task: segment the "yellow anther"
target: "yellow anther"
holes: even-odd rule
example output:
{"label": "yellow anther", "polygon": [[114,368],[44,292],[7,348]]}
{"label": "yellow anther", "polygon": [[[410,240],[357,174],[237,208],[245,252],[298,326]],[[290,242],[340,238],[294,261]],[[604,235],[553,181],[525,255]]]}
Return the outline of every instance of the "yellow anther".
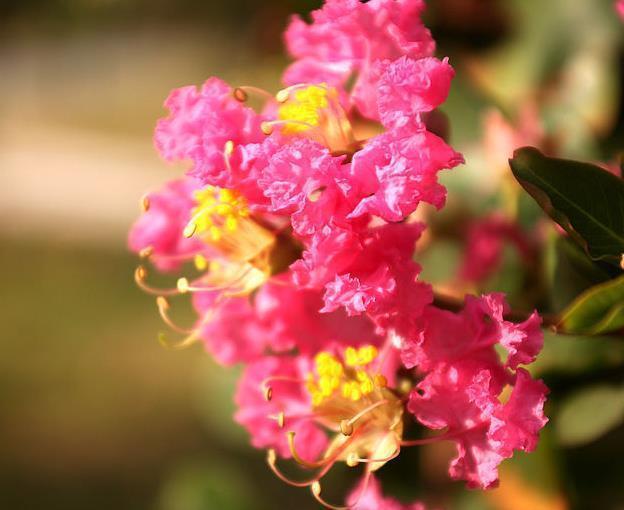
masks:
{"label": "yellow anther", "polygon": [[346,365],[352,367],[357,365],[358,363],[358,354],[357,350],[353,347],[347,347],[344,353],[344,357]]}
{"label": "yellow anther", "polygon": [[353,401],[357,401],[361,398],[362,394],[360,388],[356,386],[354,387],[353,387],[350,393],[349,398]]}
{"label": "yellow anther", "polygon": [[231,215],[226,217],[225,225],[226,229],[230,231],[231,232],[235,231],[238,225],[238,221],[236,217]]}
{"label": "yellow anther", "polygon": [[145,258],[149,258],[152,254],[154,250],[153,247],[149,246],[146,247],[139,251],[139,257],[145,259]]}
{"label": "yellow anther", "polygon": [[269,386],[264,389],[264,397],[266,401],[271,401],[273,393],[273,391],[271,387]]}
{"label": "yellow anther", "polygon": [[231,156],[234,151],[234,142],[231,140],[227,140],[224,146],[224,152],[226,155],[227,156]]}
{"label": "yellow anther", "polygon": [[148,196],[147,195],[141,198],[141,208],[143,212],[147,212],[149,210],[150,206],[150,200]]}
{"label": "yellow anther", "polygon": [[357,453],[355,452],[350,452],[347,457],[346,460],[346,464],[350,467],[354,467],[358,465],[359,463],[359,457]]}
{"label": "yellow anther", "polygon": [[324,376],[319,379],[318,385],[323,396],[330,396],[332,393],[334,388],[333,388],[331,383],[331,379],[325,376]]}
{"label": "yellow anther", "polygon": [[321,487],[320,482],[316,481],[312,483],[311,488],[312,493],[317,496],[320,495],[321,491]]}
{"label": "yellow anther", "polygon": [[372,362],[377,356],[378,353],[377,348],[371,345],[361,347],[358,351],[358,355],[359,361],[361,365],[366,365]]}
{"label": "yellow anther", "polygon": [[363,382],[369,379],[369,378],[368,374],[364,371],[363,370],[360,370],[356,371],[356,378],[358,381]]}
{"label": "yellow anther", "polygon": [[343,419],[340,423],[340,429],[342,434],[346,436],[350,436],[353,432],[353,425],[349,420]]}
{"label": "yellow anther", "polygon": [[310,396],[312,396],[312,400],[313,406],[317,406],[321,404],[322,403],[324,398],[322,394],[319,392],[315,392]]}
{"label": "yellow anther", "polygon": [[199,254],[194,257],[194,264],[197,270],[200,271],[204,271],[206,270],[208,266],[208,261],[203,255]]}
{"label": "yellow anther", "polygon": [[185,238],[189,238],[193,236],[198,226],[194,223],[188,223],[185,227],[183,231],[183,235]]}
{"label": "yellow anther", "polygon": [[373,392],[375,388],[375,387],[371,378],[370,377],[366,379],[368,380],[363,381],[360,385],[360,390],[363,395],[367,395]]}
{"label": "yellow anther", "polygon": [[237,101],[242,102],[246,102],[248,98],[248,95],[246,91],[241,88],[238,87],[233,90],[233,96]]}
{"label": "yellow anther", "polygon": [[135,279],[139,281],[141,281],[145,279],[147,275],[147,273],[146,269],[142,266],[138,266],[135,271]]}
{"label": "yellow anther", "polygon": [[208,230],[209,230],[210,237],[212,241],[217,242],[221,239],[222,235],[222,234],[221,230],[217,227],[213,225],[211,225]]}
{"label": "yellow anther", "polygon": [[328,108],[327,89],[324,85],[319,86],[313,85],[308,87],[296,90],[293,94],[287,96],[284,92],[280,91],[277,95],[279,100],[284,101],[278,110],[278,116],[280,120],[286,121],[283,132],[291,134],[307,130],[311,126],[318,126],[322,110]]}
{"label": "yellow anther", "polygon": [[224,231],[233,232],[239,228],[239,218],[249,217],[249,210],[245,199],[234,190],[217,188],[208,186],[195,192],[194,196],[197,206],[192,210],[193,220],[186,226],[191,236],[195,232],[207,232],[212,242],[218,242],[222,239]]}
{"label": "yellow anther", "polygon": [[177,280],[177,290],[182,294],[187,293],[189,289],[189,283],[187,279],[187,278],[182,277]]}
{"label": "yellow anther", "polygon": [[224,217],[229,215],[232,209],[231,205],[227,203],[221,203],[217,205],[216,205],[214,209],[214,213],[220,216],[224,216]]}
{"label": "yellow anther", "polygon": [[376,387],[381,388],[385,388],[387,385],[387,380],[385,376],[381,374],[376,374],[374,377],[374,383]]}

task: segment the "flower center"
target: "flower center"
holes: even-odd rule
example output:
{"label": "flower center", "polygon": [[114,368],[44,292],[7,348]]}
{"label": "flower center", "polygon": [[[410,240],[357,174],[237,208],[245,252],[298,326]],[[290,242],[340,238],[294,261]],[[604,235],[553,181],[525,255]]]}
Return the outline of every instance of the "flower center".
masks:
{"label": "flower center", "polygon": [[328,98],[328,94],[334,94],[336,89],[329,89],[324,86],[311,85],[305,88],[298,89],[278,108],[278,118],[286,122],[283,129],[284,134],[292,134],[301,132],[319,126],[323,110],[327,109],[329,104]]}
{"label": "flower center", "polygon": [[[318,482],[336,462],[341,461],[352,467],[364,462],[367,472],[373,472],[398,455],[401,447],[403,430],[403,401],[388,388],[386,378],[378,372],[379,366],[376,347],[369,345],[358,348],[348,346],[340,357],[328,352],[318,353],[314,361],[314,372],[309,373],[304,383],[312,399],[312,413],[309,417],[335,434],[328,447],[317,461],[308,461],[300,456],[295,447],[295,432],[286,432],[291,452],[295,461],[307,468],[321,468],[313,481],[318,490]],[[300,483],[290,481],[277,469],[275,452],[270,450],[267,457],[269,466],[282,480],[301,487]],[[288,428],[290,417],[282,412],[277,417],[279,426]],[[270,386],[265,386],[266,399],[272,400],[272,390]],[[269,379],[282,380],[286,378],[277,376]]]}
{"label": "flower center", "polygon": [[351,155],[361,148],[361,143],[356,142],[351,124],[339,100],[339,95],[336,89],[328,86],[324,83],[318,84],[301,83],[282,89],[273,96],[267,92],[252,86],[241,86],[234,89],[233,96],[237,101],[247,102],[249,93],[254,93],[266,99],[277,101],[277,119],[262,122],[261,129],[267,135],[272,134],[275,126],[280,126],[282,134],[306,136],[324,145],[335,155]]}

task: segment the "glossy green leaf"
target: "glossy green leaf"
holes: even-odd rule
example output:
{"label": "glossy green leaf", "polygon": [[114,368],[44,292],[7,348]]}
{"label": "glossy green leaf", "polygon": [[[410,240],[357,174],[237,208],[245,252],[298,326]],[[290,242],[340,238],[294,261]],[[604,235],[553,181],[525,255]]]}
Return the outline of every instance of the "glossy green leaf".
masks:
{"label": "glossy green leaf", "polygon": [[569,446],[577,446],[588,443],[598,438],[616,427],[624,421],[624,388],[599,385],[583,389],[569,397],[562,405],[556,421],[556,432],[560,443]]}
{"label": "glossy green leaf", "polygon": [[572,303],[563,313],[559,326],[563,331],[571,333],[600,334],[618,330],[624,327],[624,276],[620,277],[592,287],[581,294]]}
{"label": "glossy green leaf", "polygon": [[515,177],[525,189],[552,218],[569,233],[570,237],[580,244],[594,260],[603,259],[618,265],[624,251],[624,180],[594,165],[586,163],[547,157],[534,148],[527,147],[516,150],[510,164]]}

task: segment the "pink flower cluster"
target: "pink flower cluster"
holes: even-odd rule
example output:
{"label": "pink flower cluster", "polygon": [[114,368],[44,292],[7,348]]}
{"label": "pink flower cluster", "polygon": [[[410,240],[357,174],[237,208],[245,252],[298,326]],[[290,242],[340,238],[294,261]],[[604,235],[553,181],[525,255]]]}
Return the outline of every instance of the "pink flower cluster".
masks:
{"label": "pink flower cluster", "polygon": [[[182,270],[196,276],[179,278],[172,288],[158,288],[148,283],[148,269],[139,266],[135,275],[138,285],[157,296],[159,313],[171,327],[186,335],[181,345],[200,339],[221,364],[245,363],[245,369],[236,393],[237,419],[250,433],[253,446],[268,449],[268,464],[278,477],[298,486],[307,486],[323,505],[320,481],[336,462],[366,466],[362,482],[348,501],[352,508],[420,509],[420,504],[407,507],[383,496],[373,473],[395,457],[403,447],[440,440],[456,441],[458,454],[450,467],[451,477],[468,481],[469,486],[488,488],[497,482],[497,465],[516,450],[532,450],[545,420],[542,410],[547,388],[518,365],[531,363],[541,348],[540,318],[535,314],[521,325],[505,321],[506,305],[501,294],[467,299],[464,311],[455,314],[434,306],[431,286],[417,279],[421,268],[413,260],[414,247],[425,226],[410,218],[422,201],[441,209],[447,192],[437,179],[439,170],[452,168],[464,161],[444,140],[429,131],[422,117],[445,102],[454,72],[447,59],[433,58],[434,42],[420,20],[423,0],[327,0],[323,8],[313,13],[311,25],[295,17],[286,31],[287,48],[296,61],[283,74],[286,87],[273,95],[253,87],[232,87],[214,77],[201,86],[174,90],[165,103],[170,115],[157,123],[155,145],[166,161],[190,161],[188,175],[143,198],[144,213],[130,231],[129,246],[164,274]],[[198,322],[189,330],[176,325],[169,316],[170,298],[191,292]],[[317,473],[307,481],[289,481],[277,467],[277,458],[291,458]],[[437,436],[414,440],[402,438],[408,412],[426,429],[445,431]],[[412,388],[398,388],[397,373],[408,368],[413,377]],[[252,93],[266,101],[259,113],[245,104]],[[376,135],[362,139],[363,123],[376,125]],[[507,349],[507,360],[499,359],[495,346]],[[511,388],[508,401],[502,397],[505,388]]]}

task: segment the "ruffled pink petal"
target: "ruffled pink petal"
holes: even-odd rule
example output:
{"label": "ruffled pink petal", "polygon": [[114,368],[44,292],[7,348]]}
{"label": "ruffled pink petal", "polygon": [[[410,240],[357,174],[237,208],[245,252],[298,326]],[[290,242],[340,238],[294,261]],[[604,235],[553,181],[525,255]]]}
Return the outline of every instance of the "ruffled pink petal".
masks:
{"label": "ruffled pink petal", "polygon": [[271,211],[278,213],[294,213],[302,210],[312,193],[329,184],[338,173],[343,159],[332,157],[327,149],[319,144],[307,138],[298,138],[284,146],[269,158],[267,164],[258,182],[266,197],[271,200]]}
{"label": "ruffled pink petal", "polygon": [[379,81],[378,100],[380,119],[385,127],[391,129],[413,129],[421,124],[421,113],[431,111],[441,105],[446,99],[449,93],[451,80],[454,75],[454,70],[448,63],[448,59],[424,58],[416,60],[403,57],[387,65]]}
{"label": "ruffled pink petal", "polygon": [[405,54],[415,59],[431,55],[436,48],[431,35],[419,19],[424,6],[423,0],[375,0],[365,3],[354,0],[328,0],[321,9],[312,12],[312,23],[308,24],[296,16],[292,19],[285,33],[285,41],[289,52],[297,61],[287,71],[284,77],[285,84],[293,84],[310,77],[339,87],[344,85],[352,73],[356,74],[352,95],[353,102],[364,116],[375,119],[379,118],[376,103],[378,80],[378,74],[374,71],[375,63],[380,60],[394,60]]}
{"label": "ruffled pink petal", "polygon": [[290,285],[273,285],[269,284],[260,289],[254,301],[257,317],[265,325],[272,349],[286,350],[295,346],[300,353],[313,355],[331,345],[357,345],[366,344],[379,345],[381,340],[375,333],[373,324],[365,317],[348,317],[342,309],[331,313],[319,313],[323,302],[319,291],[302,290]]}
{"label": "ruffled pink petal", "polygon": [[[276,350],[284,350],[293,346],[285,345],[280,345],[273,342],[274,338],[269,335],[266,326],[256,319],[255,311],[247,298],[231,298],[217,302],[218,293],[203,292],[194,294],[193,305],[199,316],[201,324],[200,335],[203,340],[207,350],[212,354],[217,362],[223,365],[231,365],[241,362],[248,362],[258,358],[269,346]],[[209,318],[205,322],[202,318]]]}
{"label": "ruffled pink petal", "polygon": [[351,213],[349,217],[357,217],[364,214],[372,214],[389,221],[400,221],[416,210],[419,203],[424,200],[440,209],[445,203],[446,189],[438,183],[437,175],[440,170],[452,168],[463,162],[462,156],[454,151],[439,137],[424,130],[407,136],[396,137],[392,132],[380,135],[369,142],[365,148],[354,156],[351,168],[351,173],[363,197]]}
{"label": "ruffled pink petal", "polygon": [[[291,458],[288,445],[286,431],[296,432],[295,443],[298,453],[307,460],[316,460],[327,445],[327,437],[313,421],[305,418],[309,413],[311,404],[309,397],[305,392],[301,383],[276,380],[271,382],[272,400],[266,401],[263,390],[263,382],[266,378],[275,376],[302,379],[311,368],[310,362],[301,357],[265,357],[247,365],[238,384],[235,399],[238,409],[235,414],[235,420],[247,429],[251,437],[251,444],[257,448],[274,448],[280,457]],[[284,428],[279,428],[276,417],[283,411],[286,417]]]}
{"label": "ruffled pink petal", "polygon": [[499,449],[506,457],[510,457],[515,449],[528,452],[533,451],[537,445],[540,430],[544,427],[548,420],[543,411],[548,389],[541,380],[533,380],[527,370],[519,368],[516,374],[516,381],[509,400],[502,408],[498,409],[496,415],[497,420],[491,428],[489,437],[500,443]]}
{"label": "ruffled pink petal", "polygon": [[326,285],[326,291],[324,296],[325,306],[320,310],[324,312],[331,312],[343,306],[350,316],[360,314],[366,311],[375,303],[387,299],[396,288],[396,282],[390,275],[389,267],[380,266],[374,273],[365,276],[362,280],[349,274],[337,276],[334,280]]}
{"label": "ruffled pink petal", "polygon": [[[204,183],[224,187],[232,187],[232,176],[229,172],[225,163],[224,149],[226,142],[232,141],[235,146],[248,143],[261,142],[264,136],[260,128],[262,118],[251,109],[234,100],[229,85],[216,78],[209,78],[199,90],[193,86],[173,90],[165,103],[165,107],[169,109],[170,115],[157,123],[154,138],[155,145],[162,156],[169,161],[182,160],[191,160],[193,165],[189,173]],[[236,165],[235,157],[229,166]]]}
{"label": "ruffled pink petal", "polygon": [[193,238],[188,239],[183,235],[183,231],[190,218],[191,211],[194,206],[193,192],[201,186],[192,177],[168,182],[161,190],[146,194],[149,204],[149,209],[139,217],[129,232],[128,241],[129,248],[137,253],[146,248],[152,248],[151,262],[160,270],[168,271],[177,269],[183,262],[184,257],[188,256],[192,258],[192,254],[203,249],[202,243]]}

